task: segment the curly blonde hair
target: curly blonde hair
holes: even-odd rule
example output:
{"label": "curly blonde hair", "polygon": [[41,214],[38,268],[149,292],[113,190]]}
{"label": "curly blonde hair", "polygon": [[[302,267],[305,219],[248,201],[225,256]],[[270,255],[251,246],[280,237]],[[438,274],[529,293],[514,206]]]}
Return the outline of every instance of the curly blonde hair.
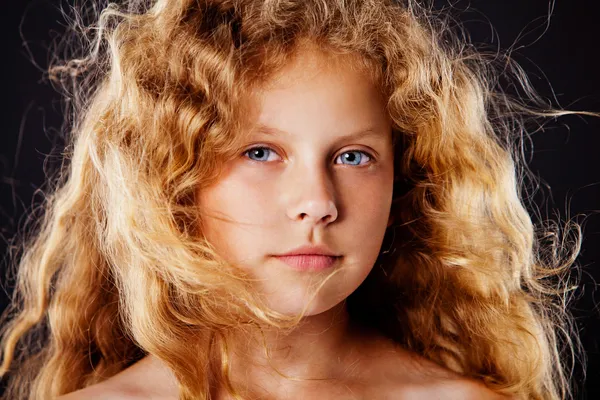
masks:
{"label": "curly blonde hair", "polygon": [[[124,5],[105,4],[94,23],[86,27],[80,19],[72,20],[82,33],[81,52],[50,68],[50,76],[65,89],[71,112],[69,141],[64,154],[66,162],[49,186],[43,207],[45,215],[22,243],[23,253],[15,263],[17,280],[12,303],[3,316],[1,376],[11,376],[4,399],[47,399],[106,380],[146,355],[155,354],[173,370],[180,387],[180,399],[208,399],[210,373],[233,394],[226,351],[233,331],[294,328],[302,316],[288,317],[269,309],[256,297],[249,280],[219,257],[197,228],[202,215],[195,202],[195,191],[218,178],[222,166],[239,153],[239,132],[243,131],[245,95],[285,66],[304,41],[326,52],[353,56],[385,94],[393,128],[395,152],[394,221],[386,233],[380,255],[366,281],[346,300],[352,320],[377,328],[395,342],[459,374],[482,381],[494,391],[523,399],[563,399],[573,397],[569,379],[581,348],[566,306],[573,288],[571,273],[582,240],[578,223],[541,222],[535,226],[526,208],[529,173],[520,152],[527,135],[526,122],[575,112],[550,107],[532,90],[522,69],[508,56],[475,50],[449,15],[411,0],[131,0]],[[502,91],[499,80],[508,76],[523,89],[521,97]],[[210,361],[220,355],[218,366],[212,370]]]}

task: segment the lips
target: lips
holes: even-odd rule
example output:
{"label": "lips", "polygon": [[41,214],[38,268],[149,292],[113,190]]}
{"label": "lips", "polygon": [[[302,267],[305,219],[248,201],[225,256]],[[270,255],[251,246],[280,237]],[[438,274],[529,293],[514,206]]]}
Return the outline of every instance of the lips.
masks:
{"label": "lips", "polygon": [[294,269],[302,271],[320,271],[331,267],[338,262],[341,257],[339,256],[331,256],[312,254],[299,254],[295,255],[274,256],[276,258]]}

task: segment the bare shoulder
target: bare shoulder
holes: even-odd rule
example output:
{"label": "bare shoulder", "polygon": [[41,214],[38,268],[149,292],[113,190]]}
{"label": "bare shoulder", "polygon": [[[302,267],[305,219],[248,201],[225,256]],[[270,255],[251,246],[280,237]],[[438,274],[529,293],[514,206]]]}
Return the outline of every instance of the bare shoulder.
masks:
{"label": "bare shoulder", "polygon": [[172,378],[164,368],[157,368],[157,362],[154,358],[146,357],[128,368],[120,372],[114,376],[104,381],[62,396],[57,397],[55,400],[145,400],[151,399],[172,400],[177,399],[177,386],[173,383]]}
{"label": "bare shoulder", "polygon": [[55,400],[129,400],[156,399],[160,398],[163,399],[163,397],[155,397],[154,393],[150,393],[143,391],[136,385],[123,385],[118,382],[108,379],[110,380],[84,388],[68,394],[57,397]]}
{"label": "bare shoulder", "polygon": [[444,368],[426,359],[417,360],[420,365],[417,369],[413,369],[407,379],[399,380],[397,384],[392,386],[392,390],[393,398],[405,400],[430,399],[435,400],[509,400],[512,398],[500,394],[487,387],[483,382],[473,379],[467,378]]}
{"label": "bare shoulder", "polygon": [[380,387],[385,393],[377,392],[377,398],[389,398],[407,400],[425,399],[456,400],[510,400],[510,398],[493,391],[482,382],[474,379],[469,379],[415,353],[393,346],[393,351],[387,353],[390,357],[378,357],[378,367],[373,369],[378,371],[378,376],[386,376],[385,382],[380,382]]}
{"label": "bare shoulder", "polygon": [[456,379],[452,380],[443,380],[436,382],[431,382],[425,385],[415,385],[403,386],[397,390],[396,394],[397,398],[405,400],[427,399],[454,400],[510,400],[510,397],[502,395],[488,388],[483,384],[474,380],[464,379]]}
{"label": "bare shoulder", "polygon": [[108,383],[102,383],[94,385],[58,397],[54,400],[86,400],[90,399],[97,400],[133,400],[135,397],[128,396],[128,394],[119,388]]}
{"label": "bare shoulder", "polygon": [[483,382],[463,376],[420,356],[412,355],[414,363],[417,367],[413,368],[413,375],[410,384],[403,387],[403,394],[400,398],[409,400],[426,398],[428,399],[461,400],[509,400],[509,397],[500,394],[487,387]]}

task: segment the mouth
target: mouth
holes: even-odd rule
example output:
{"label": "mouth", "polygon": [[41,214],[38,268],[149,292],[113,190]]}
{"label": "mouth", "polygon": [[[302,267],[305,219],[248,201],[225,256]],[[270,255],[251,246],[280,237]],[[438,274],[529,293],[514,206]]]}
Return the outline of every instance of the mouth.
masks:
{"label": "mouth", "polygon": [[293,268],[300,271],[320,271],[333,267],[343,256],[330,256],[314,254],[299,254],[297,255],[274,256],[275,258]]}

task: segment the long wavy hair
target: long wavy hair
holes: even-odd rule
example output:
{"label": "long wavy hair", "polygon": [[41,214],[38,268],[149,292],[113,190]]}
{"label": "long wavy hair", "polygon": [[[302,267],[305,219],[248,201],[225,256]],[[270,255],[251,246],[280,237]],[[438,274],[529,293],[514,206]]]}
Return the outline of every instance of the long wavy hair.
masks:
{"label": "long wavy hair", "polygon": [[[532,89],[522,68],[509,55],[476,50],[449,12],[408,0],[131,0],[124,4],[94,4],[70,20],[81,38],[65,61],[52,63],[49,75],[66,93],[68,140],[61,169],[48,180],[42,218],[36,218],[13,256],[16,280],[12,303],[2,316],[2,377],[10,377],[4,399],[49,399],[105,380],[150,353],[164,361],[178,378],[181,399],[210,399],[209,383],[215,379],[233,394],[237,393],[229,378],[227,351],[234,333],[294,328],[302,316],[284,316],[266,307],[252,290],[251,280],[220,257],[198,228],[203,215],[195,200],[195,192],[219,177],[222,165],[239,155],[247,94],[285,66],[303,44],[311,43],[326,53],[346,55],[367,72],[386,97],[393,128],[395,155],[395,182],[391,224],[383,240],[382,251],[366,281],[346,301],[352,320],[375,328],[400,345],[462,375],[481,381],[494,391],[523,399],[561,399],[573,397],[570,381],[577,358],[584,358],[567,306],[573,287],[573,273],[582,237],[579,223],[548,221],[527,209],[533,178],[522,155],[523,145],[540,119],[575,113],[550,106]],[[521,90],[509,95],[501,86],[507,78]],[[96,17],[88,24],[85,15]]]}

